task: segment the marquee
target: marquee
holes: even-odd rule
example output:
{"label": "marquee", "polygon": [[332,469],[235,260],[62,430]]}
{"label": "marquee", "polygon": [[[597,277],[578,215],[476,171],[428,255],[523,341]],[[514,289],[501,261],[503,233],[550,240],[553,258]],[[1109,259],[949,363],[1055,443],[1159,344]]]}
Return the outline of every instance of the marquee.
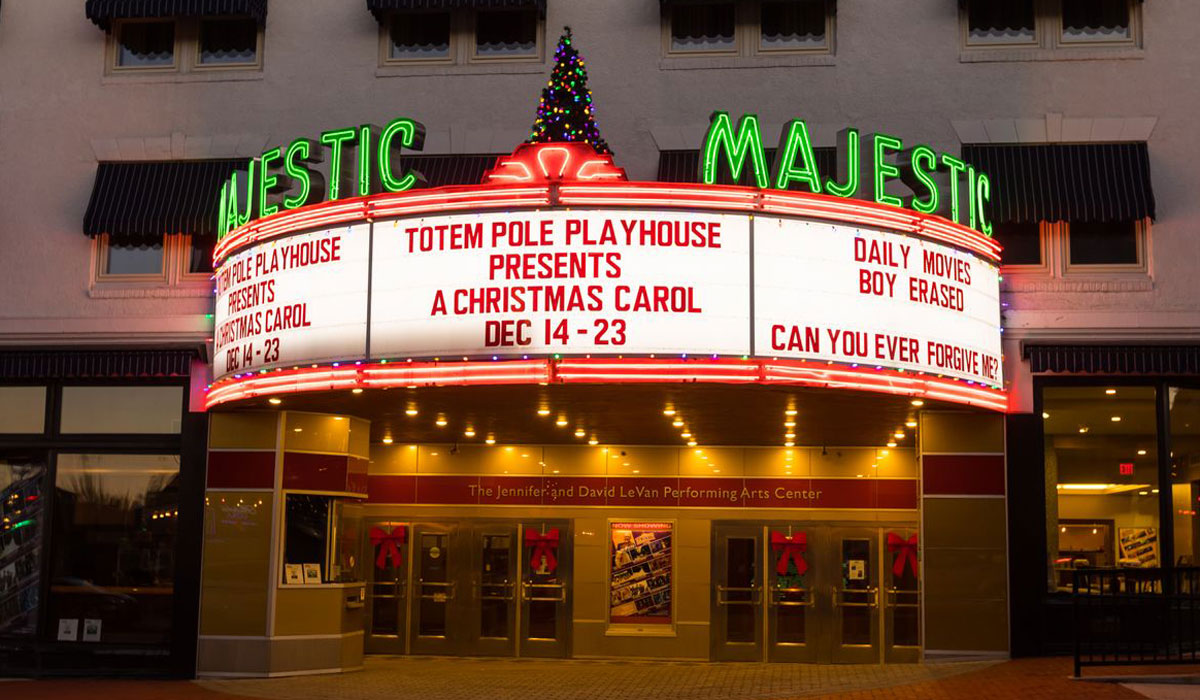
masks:
{"label": "marquee", "polygon": [[525,145],[497,163],[481,185],[390,192],[288,209],[236,227],[218,243],[213,368],[208,404],[289,391],[451,384],[655,381],[705,381],[829,386],[923,396],[1002,410],[1005,406],[1000,345],[998,245],[980,232],[933,215],[863,200],[800,192],[714,185],[629,182],[608,158],[576,144]]}

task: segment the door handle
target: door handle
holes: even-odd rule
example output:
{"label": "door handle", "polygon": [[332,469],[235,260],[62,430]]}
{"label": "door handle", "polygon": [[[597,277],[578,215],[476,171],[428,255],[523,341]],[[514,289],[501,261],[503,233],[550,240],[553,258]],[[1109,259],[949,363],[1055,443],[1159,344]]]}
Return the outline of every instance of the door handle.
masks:
{"label": "door handle", "polygon": [[[832,586],[833,607],[860,607],[877,608],[879,605],[879,588],[875,587],[864,589],[844,589]],[[866,602],[848,602],[844,599],[845,593],[858,594],[869,594],[869,600]]]}
{"label": "door handle", "polygon": [[[760,604],[762,588],[757,586],[745,587],[729,587],[717,585],[716,589],[717,593],[717,604],[722,605],[733,605]],[[729,592],[750,593],[749,600],[729,600]]]}
{"label": "door handle", "polygon": [[[522,599],[528,601],[564,602],[566,595],[565,584],[557,583],[535,583],[526,581],[522,583]],[[541,589],[547,592],[538,595],[535,589]]]}
{"label": "door handle", "polygon": [[[773,606],[788,607],[811,607],[815,606],[815,590],[811,588],[796,587],[794,588],[777,588],[771,589],[772,594],[769,598],[768,603]],[[795,594],[797,593],[804,594],[804,599],[800,601],[780,600],[780,594]]]}

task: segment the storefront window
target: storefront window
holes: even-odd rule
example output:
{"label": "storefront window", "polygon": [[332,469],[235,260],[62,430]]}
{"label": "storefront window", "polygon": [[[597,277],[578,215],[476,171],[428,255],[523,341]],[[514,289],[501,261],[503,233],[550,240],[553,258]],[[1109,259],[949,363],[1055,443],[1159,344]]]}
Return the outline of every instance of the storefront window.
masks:
{"label": "storefront window", "polygon": [[309,585],[330,582],[361,581],[359,562],[357,558],[361,509],[355,505],[346,505],[344,501],[330,496],[303,494],[286,494],[285,510],[284,583]]}
{"label": "storefront window", "polygon": [[1089,386],[1085,387],[1048,387],[1043,390],[1044,443],[1047,497],[1047,535],[1051,591],[1070,591],[1073,569],[1084,567],[1106,567],[1125,568],[1160,566],[1157,446],[1156,390],[1151,387]]}
{"label": "storefront window", "polygon": [[671,523],[653,522],[613,522],[611,526],[610,612],[609,621],[613,624],[672,624],[672,537],[673,527]]}
{"label": "storefront window", "polygon": [[1178,566],[1196,566],[1200,558],[1200,519],[1196,516],[1200,507],[1200,390],[1170,387],[1168,391],[1170,422],[1172,504],[1175,560]]}
{"label": "storefront window", "polygon": [[45,420],[46,386],[0,386],[0,434],[36,434],[44,432]]}
{"label": "storefront window", "polygon": [[36,631],[43,520],[42,505],[42,481],[44,466],[40,460],[28,455],[0,455],[0,636],[30,636]]}
{"label": "storefront window", "polygon": [[172,620],[179,495],[179,455],[61,454],[57,463],[48,634],[59,641],[138,643],[162,643],[169,640]]}
{"label": "storefront window", "polygon": [[60,427],[62,433],[75,434],[84,433],[107,434],[175,434],[180,432],[183,406],[183,389],[177,386],[68,386],[63,388]]}

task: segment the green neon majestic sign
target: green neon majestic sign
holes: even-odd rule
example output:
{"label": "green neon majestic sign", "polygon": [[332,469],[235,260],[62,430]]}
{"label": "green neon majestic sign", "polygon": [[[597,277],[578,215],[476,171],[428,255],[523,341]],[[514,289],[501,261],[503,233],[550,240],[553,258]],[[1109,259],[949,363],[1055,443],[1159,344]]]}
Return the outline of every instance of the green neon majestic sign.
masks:
{"label": "green neon majestic sign", "polygon": [[[249,160],[245,171],[235,171],[222,187],[218,215],[218,238],[223,238],[230,231],[255,219],[322,201],[387,192],[399,192],[412,188],[424,179],[420,174],[410,169],[398,175],[396,161],[402,148],[422,150],[426,128],[420,123],[405,116],[391,120],[384,128],[368,124],[322,132],[318,139],[298,138],[285,147],[275,147]],[[316,167],[328,159],[328,168]]]}
{"label": "green neon majestic sign", "polygon": [[[715,184],[722,165],[736,181],[748,167],[757,187],[787,189],[798,183],[809,192],[864,199],[898,207],[906,207],[925,214],[937,214],[991,236],[992,225],[986,214],[985,204],[991,199],[991,182],[987,175],[953,155],[937,152],[925,145],[905,145],[901,139],[882,133],[862,135],[856,128],[845,129],[839,133],[837,147],[837,173],[819,173],[808,128],[803,120],[792,120],[783,127],[774,162],[768,169],[758,118],[753,114],[742,114],[735,127],[727,112],[717,111],[712,114],[702,151],[700,174],[702,183]],[[889,181],[900,180],[913,194],[899,194],[889,189]]]}

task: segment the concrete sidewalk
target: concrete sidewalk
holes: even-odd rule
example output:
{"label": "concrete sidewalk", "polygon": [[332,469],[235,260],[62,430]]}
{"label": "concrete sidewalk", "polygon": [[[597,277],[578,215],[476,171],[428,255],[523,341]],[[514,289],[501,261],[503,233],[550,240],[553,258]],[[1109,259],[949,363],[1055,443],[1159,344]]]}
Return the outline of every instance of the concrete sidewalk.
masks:
{"label": "concrete sidewalk", "polygon": [[[563,661],[421,657],[372,657],[362,671],[346,674],[268,679],[180,681],[77,680],[18,681],[0,684],[0,696],[32,700],[225,700],[252,698],[287,700],[392,700],[410,698],[424,700],[569,700],[592,698],[615,700],[651,698],[671,700],[784,700],[791,698],[826,698],[844,700],[966,699],[983,700],[1018,698],[1025,700],[1152,698],[1167,700],[1200,697],[1200,686],[1072,680],[1070,659],[1024,659],[1007,662],[971,662],[884,666],[824,666],[777,664],[718,664],[571,660]],[[1182,671],[1128,669],[1129,676]]]}

